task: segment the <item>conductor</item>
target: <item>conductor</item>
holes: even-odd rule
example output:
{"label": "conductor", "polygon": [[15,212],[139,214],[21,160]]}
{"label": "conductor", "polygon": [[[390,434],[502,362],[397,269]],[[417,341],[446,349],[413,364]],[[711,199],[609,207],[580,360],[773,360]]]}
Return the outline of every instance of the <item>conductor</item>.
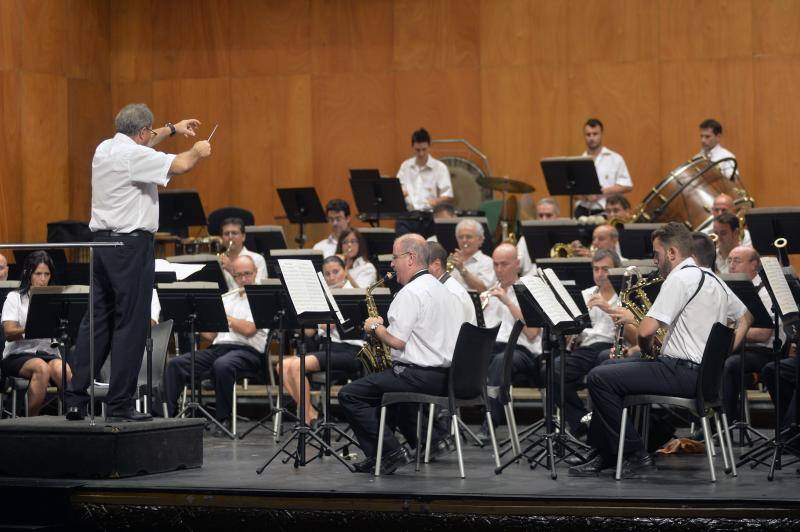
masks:
{"label": "conductor", "polygon": [[93,259],[94,309],[95,369],[89,369],[89,350],[90,334],[88,311],[81,323],[74,351],[69,360],[74,375],[65,397],[67,420],[80,420],[84,418],[89,398],[87,392],[90,380],[109,354],[113,353],[107,402],[107,421],[150,421],[151,415],[136,412],[134,408],[134,394],[145,345],[154,277],[154,258],[153,235],[157,230],[159,221],[158,186],[166,186],[172,176],[189,172],[198,162],[211,154],[210,143],[205,140],[197,141],[189,150],[175,155],[157,151],[152,148],[163,140],[178,133],[193,138],[200,123],[197,119],[188,119],[153,130],[153,114],[145,104],[129,104],[121,109],[115,119],[116,133],[113,138],[102,141],[95,151],[92,163],[92,200],[90,229],[96,242],[123,242],[122,247],[96,248]]}

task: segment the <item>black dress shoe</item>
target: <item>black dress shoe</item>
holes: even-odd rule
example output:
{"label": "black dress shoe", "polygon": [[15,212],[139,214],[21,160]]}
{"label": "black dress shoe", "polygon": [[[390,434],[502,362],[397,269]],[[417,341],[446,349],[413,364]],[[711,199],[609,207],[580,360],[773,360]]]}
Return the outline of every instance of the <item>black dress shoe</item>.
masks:
{"label": "black dress shoe", "polygon": [[570,467],[568,471],[568,475],[574,477],[597,477],[602,470],[611,468],[612,464],[599,454],[595,458],[583,464]]}
{"label": "black dress shoe", "polygon": [[136,422],[151,421],[153,418],[151,414],[143,413],[133,410],[122,413],[109,413],[106,417],[106,422]]}
{"label": "black dress shoe", "polygon": [[384,455],[381,462],[381,475],[388,475],[393,473],[399,468],[412,462],[413,460],[409,454],[405,447],[401,447],[396,450]]}
{"label": "black dress shoe", "polygon": [[622,467],[622,478],[630,478],[655,472],[657,469],[653,458],[649,453],[643,452],[632,453],[628,458],[624,460]]}
{"label": "black dress shoe", "polygon": [[582,455],[580,454],[573,454],[568,456],[564,459],[564,463],[570,466],[576,466],[584,464],[592,460],[596,457],[598,453],[595,449],[592,449]]}
{"label": "black dress shoe", "polygon": [[361,461],[354,463],[353,466],[355,472],[362,473],[373,473],[375,466],[375,459],[372,457],[368,457]]}
{"label": "black dress shoe", "polygon": [[85,407],[70,406],[67,410],[65,418],[70,421],[79,421],[85,419]]}

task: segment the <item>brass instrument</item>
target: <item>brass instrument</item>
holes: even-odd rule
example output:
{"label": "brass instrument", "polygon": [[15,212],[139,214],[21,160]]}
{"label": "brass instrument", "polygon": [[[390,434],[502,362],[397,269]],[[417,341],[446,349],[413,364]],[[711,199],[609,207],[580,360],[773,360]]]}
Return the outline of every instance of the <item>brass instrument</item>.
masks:
{"label": "brass instrument", "polygon": [[210,235],[209,236],[188,238],[181,239],[180,243],[183,253],[190,254],[215,253],[215,252],[219,255],[218,249],[223,245],[222,237]]}
{"label": "brass instrument", "polygon": [[785,237],[780,237],[775,239],[773,243],[773,247],[775,247],[777,252],[777,257],[782,266],[789,266],[789,259],[785,249],[788,245],[788,241]]}
{"label": "brass instrument", "polygon": [[455,268],[455,264],[453,260],[454,253],[452,253],[448,255],[446,263],[446,268],[445,268],[447,273],[451,273]]}
{"label": "brass instrument", "polygon": [[237,294],[241,296],[245,294],[245,288],[243,287],[238,287],[222,294],[221,295],[222,299],[223,298],[233,295],[237,295]]}
{"label": "brass instrument", "polygon": [[[663,282],[663,279],[657,274],[651,277],[642,277],[628,289],[622,290],[619,296],[621,305],[632,312],[637,326],[642,321],[651,307],[652,303],[644,288]],[[642,353],[642,359],[654,359],[659,355],[665,339],[667,331],[663,328],[659,328],[656,333],[653,348],[653,353]]]}
{"label": "brass instrument", "polygon": [[[641,278],[641,274],[637,266],[628,266],[623,273],[624,287],[621,293],[630,291],[631,288],[634,283],[633,280],[635,276],[638,282]],[[622,358],[622,346],[624,338],[623,334],[624,332],[624,324],[620,323],[617,327],[615,335],[614,348],[612,358]]]}
{"label": "brass instrument", "polygon": [[500,281],[497,281],[484,291],[479,294],[479,298],[481,305],[481,309],[484,310],[487,306],[493,290],[501,287]]}
{"label": "brass instrument", "polygon": [[571,244],[563,243],[556,243],[551,249],[549,254],[550,258],[569,258],[573,257],[574,253],[573,249]]}
{"label": "brass instrument", "polygon": [[[377,373],[383,371],[392,367],[392,363],[391,352],[389,346],[380,341],[374,334],[369,334],[365,343],[356,356],[362,363],[368,373]],[[386,275],[367,287],[365,295],[365,300],[367,307],[368,317],[379,317],[380,315],[372,294],[375,289],[382,286],[393,277],[393,273],[389,271]]]}
{"label": "brass instrument", "polygon": [[[222,252],[217,253],[217,258],[220,259],[222,255],[229,257],[230,255],[230,251],[233,245],[233,244],[232,240],[230,240],[226,249]],[[220,242],[222,242],[221,240],[220,238]]]}

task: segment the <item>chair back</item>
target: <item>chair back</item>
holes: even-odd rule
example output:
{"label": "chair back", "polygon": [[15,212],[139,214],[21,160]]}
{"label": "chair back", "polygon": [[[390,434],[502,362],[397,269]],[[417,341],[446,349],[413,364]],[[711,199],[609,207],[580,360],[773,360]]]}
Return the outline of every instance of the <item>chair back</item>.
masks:
{"label": "chair back", "polygon": [[718,402],[720,398],[720,391],[722,379],[722,375],[725,359],[731,354],[735,334],[735,330],[717,322],[712,327],[704,351],[698,374],[696,399],[697,403],[697,412],[701,414],[705,411],[705,402]]}
{"label": "chair back", "polygon": [[517,320],[514,325],[508,339],[503,355],[503,368],[502,379],[498,390],[498,394],[497,398],[500,403],[504,405],[510,402],[511,398],[510,389],[513,377],[513,363],[514,353],[518,339],[524,327],[524,322]]}
{"label": "chair back", "polygon": [[207,230],[210,235],[214,235],[221,236],[221,224],[223,220],[233,217],[242,219],[245,226],[255,225],[254,216],[251,211],[238,207],[230,207],[217,208],[207,216]]}
{"label": "chair back", "polygon": [[[152,326],[151,333],[151,337],[153,342],[152,363],[152,385],[160,388],[165,370],[169,342],[172,335],[173,320],[169,319]],[[146,349],[143,356],[143,362],[139,372],[138,381],[139,386],[146,386],[147,378]]]}
{"label": "chair back", "polygon": [[485,393],[489,361],[494,343],[499,330],[499,325],[492,328],[481,328],[466,322],[461,327],[454,351],[449,374],[449,397],[452,406],[457,399],[472,399],[480,396]]}

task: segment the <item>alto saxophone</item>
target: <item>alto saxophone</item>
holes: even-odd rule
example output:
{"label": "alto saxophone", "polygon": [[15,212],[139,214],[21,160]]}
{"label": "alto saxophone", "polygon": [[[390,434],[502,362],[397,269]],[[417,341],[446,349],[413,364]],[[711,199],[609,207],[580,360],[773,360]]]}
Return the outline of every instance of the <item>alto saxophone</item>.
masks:
{"label": "alto saxophone", "polygon": [[[369,334],[364,345],[356,356],[362,363],[368,373],[375,373],[383,371],[392,367],[392,363],[391,352],[389,346],[382,342],[373,334]],[[393,277],[393,273],[389,272],[383,277],[366,288],[365,299],[367,308],[368,316],[372,318],[380,316],[377,306],[372,295],[373,290],[382,286]]]}
{"label": "alto saxophone", "polygon": [[[631,311],[638,326],[644,318],[652,305],[652,303],[644,288],[663,282],[663,279],[654,271],[655,276],[649,277],[645,276],[626,290],[622,290],[619,296],[621,305]],[[642,353],[642,359],[654,359],[658,357],[666,336],[667,331],[663,328],[659,328],[656,332],[653,347],[653,353]]]}

